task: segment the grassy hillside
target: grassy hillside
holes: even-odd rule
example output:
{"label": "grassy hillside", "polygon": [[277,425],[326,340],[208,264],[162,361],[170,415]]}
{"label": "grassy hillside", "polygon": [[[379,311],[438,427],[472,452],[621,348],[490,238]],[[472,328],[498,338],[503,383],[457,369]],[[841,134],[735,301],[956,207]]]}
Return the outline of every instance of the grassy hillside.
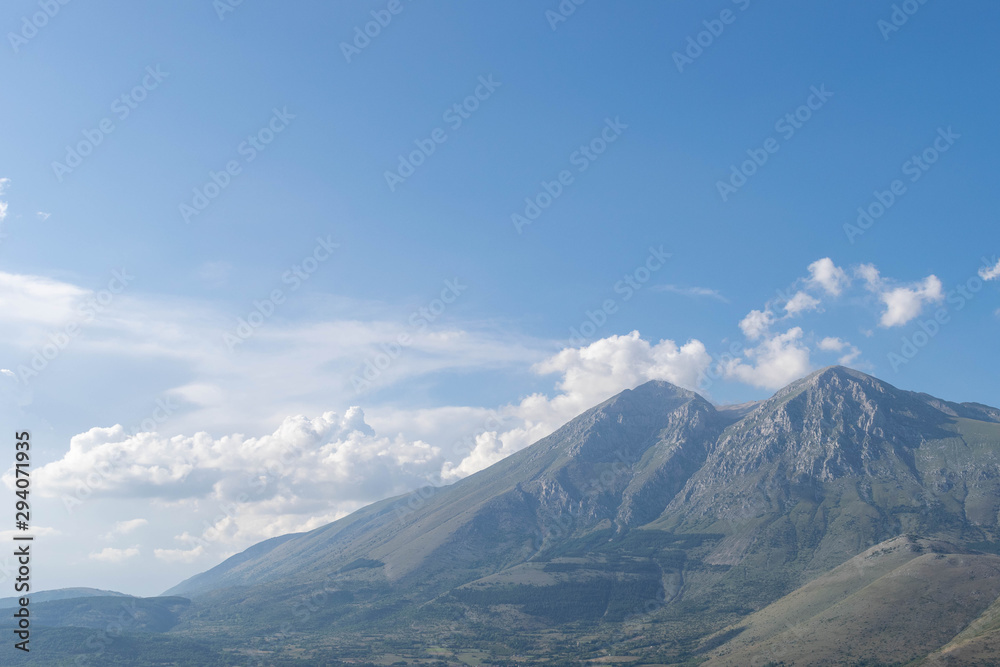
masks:
{"label": "grassy hillside", "polygon": [[704,667],[728,667],[775,662],[799,666],[870,664],[902,664],[921,659],[945,645],[979,618],[1000,597],[1000,557],[990,554],[955,553],[954,546],[930,540],[898,538],[866,552],[744,620],[728,631],[737,635],[712,652]]}

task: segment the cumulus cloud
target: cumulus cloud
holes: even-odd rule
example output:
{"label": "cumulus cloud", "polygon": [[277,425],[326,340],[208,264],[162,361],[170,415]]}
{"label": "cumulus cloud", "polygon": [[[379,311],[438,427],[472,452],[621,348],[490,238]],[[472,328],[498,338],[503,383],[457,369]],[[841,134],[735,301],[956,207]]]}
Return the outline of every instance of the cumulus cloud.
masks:
{"label": "cumulus cloud", "polygon": [[523,399],[517,406],[508,406],[503,412],[520,426],[505,431],[491,430],[478,434],[470,452],[456,464],[446,463],[441,478],[448,480],[460,478],[484,468],[543,437],[582,412],[624,390],[651,380],[664,380],[685,388],[695,389],[712,361],[703,343],[694,339],[680,346],[670,339],[651,344],[634,331],[627,335],[607,337],[582,348],[569,348],[535,365],[534,370],[540,374],[561,374],[562,378],[557,384],[558,393],[553,399],[537,393]]}
{"label": "cumulus cloud", "polygon": [[679,346],[673,340],[663,340],[653,346],[641,338],[637,330],[627,335],[607,337],[582,348],[568,348],[535,366],[535,370],[541,374],[560,373],[563,378],[557,386],[563,394],[555,400],[574,403],[573,408],[592,403],[629,387],[651,380],[665,380],[683,387],[695,387],[711,359],[701,341],[693,340]]}
{"label": "cumulus cloud", "polygon": [[880,325],[886,328],[905,325],[919,315],[926,304],[941,302],[945,297],[941,280],[932,274],[921,281],[896,287],[881,276],[878,270],[871,263],[857,267],[856,273],[865,280],[867,288],[876,295],[885,308],[880,318]]}
{"label": "cumulus cloud", "polygon": [[756,340],[765,334],[774,320],[774,315],[770,310],[766,309],[764,311],[758,310],[753,310],[738,324],[744,335],[751,340]]}
{"label": "cumulus cloud", "polygon": [[[152,433],[127,434],[122,427],[96,428],[72,438],[69,451],[60,459],[40,467],[35,474],[41,494],[59,498],[70,507],[91,497],[145,498],[162,502],[190,501],[203,503],[207,508],[236,507],[237,521],[227,512],[217,521],[230,537],[259,538],[329,521],[344,512],[343,502],[351,508],[423,485],[428,474],[439,472],[444,461],[438,449],[423,442],[376,436],[358,408],[350,408],[343,416],[328,412],[313,420],[300,416],[286,418],[274,433],[253,439],[237,434],[214,439],[206,433],[168,438]],[[121,523],[114,532],[123,533],[143,525],[143,518]]]}
{"label": "cumulus cloud", "polygon": [[787,301],[784,307],[787,314],[791,316],[804,312],[817,309],[821,302],[804,291],[798,291],[792,298]]}
{"label": "cumulus cloud", "polygon": [[900,326],[907,323],[919,315],[925,303],[933,303],[942,301],[944,297],[941,281],[935,276],[931,275],[921,282],[907,287],[897,287],[882,293],[880,297],[887,307],[881,318],[880,324],[885,327]]}
{"label": "cumulus cloud", "polygon": [[881,274],[874,265],[869,263],[860,265],[855,268],[855,274],[866,282],[868,289],[873,291],[878,289],[882,282]]}
{"label": "cumulus cloud", "polygon": [[770,389],[777,389],[807,374],[811,368],[809,350],[801,341],[804,331],[799,327],[795,327],[782,334],[769,336],[755,348],[748,349],[745,353],[746,359],[737,359],[727,362],[723,368],[725,376],[758,387]]}
{"label": "cumulus cloud", "polygon": [[89,554],[89,558],[93,560],[102,561],[112,563],[119,563],[137,556],[141,554],[138,548],[133,547],[122,549],[107,547],[102,550]]}
{"label": "cumulus cloud", "polygon": [[850,284],[850,280],[845,271],[835,265],[831,258],[827,257],[811,263],[808,267],[809,274],[808,283],[819,287],[832,296],[839,296],[844,288]]}
{"label": "cumulus cloud", "polygon": [[1000,260],[998,260],[994,266],[985,265],[979,269],[978,275],[985,281],[989,281],[1000,278]]}
{"label": "cumulus cloud", "polygon": [[837,337],[827,337],[818,342],[818,348],[823,351],[843,353],[838,360],[838,364],[848,365],[857,358],[861,354],[861,350],[855,346]]}

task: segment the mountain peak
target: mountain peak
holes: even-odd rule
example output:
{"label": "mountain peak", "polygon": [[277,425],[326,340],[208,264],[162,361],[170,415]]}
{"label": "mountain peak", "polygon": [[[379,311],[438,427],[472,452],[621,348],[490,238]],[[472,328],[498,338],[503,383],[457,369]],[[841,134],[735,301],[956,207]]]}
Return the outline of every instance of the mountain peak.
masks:
{"label": "mountain peak", "polygon": [[857,370],[838,365],[833,365],[818,370],[788,385],[777,392],[769,399],[761,403],[761,409],[767,412],[793,400],[814,403],[831,401],[836,402],[869,403],[891,398],[898,399],[911,400],[912,393],[900,390],[892,385],[877,378]]}
{"label": "mountain peak", "polygon": [[665,380],[650,380],[631,389],[626,389],[618,395],[624,395],[629,393],[646,394],[661,396],[676,396],[690,399],[699,396],[696,392],[679,386]]}
{"label": "mountain peak", "polygon": [[781,477],[795,479],[802,475],[811,479],[828,480],[847,476],[916,474],[912,451],[924,438],[945,436],[942,427],[949,419],[939,408],[913,392],[905,391],[862,372],[841,366],[831,366],[819,370],[785,387],[732,427],[719,443],[720,450],[726,452],[719,470],[739,471],[743,475],[774,464]]}
{"label": "mountain peak", "polygon": [[882,385],[888,385],[885,382],[855,369],[839,365],[831,365],[813,372],[800,380],[791,384],[789,388],[800,385],[823,386],[841,386],[846,382],[860,382],[871,385],[877,384]]}

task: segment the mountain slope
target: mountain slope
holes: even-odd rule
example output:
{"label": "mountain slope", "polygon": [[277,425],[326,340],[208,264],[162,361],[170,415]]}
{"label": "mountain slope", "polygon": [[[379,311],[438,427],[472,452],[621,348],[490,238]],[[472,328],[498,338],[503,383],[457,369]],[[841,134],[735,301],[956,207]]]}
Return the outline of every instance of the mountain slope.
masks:
{"label": "mountain slope", "polygon": [[711,654],[704,667],[725,667],[783,661],[797,666],[849,664],[872,659],[886,663],[906,663],[939,649],[972,622],[1000,596],[1000,555],[972,554],[945,542],[904,536],[879,544],[743,620],[727,632],[736,636]]}
{"label": "mountain slope", "polygon": [[290,575],[322,578],[360,558],[380,561],[384,575],[392,582],[413,574],[425,579],[434,574],[467,570],[482,573],[520,563],[558,540],[578,535],[598,526],[622,530],[656,516],[704,460],[707,447],[727,423],[727,418],[697,394],[658,381],[619,395],[590,410],[532,446],[453,485],[436,490],[430,497],[411,496],[378,502],[325,527],[304,534],[278,538],[254,547],[260,554],[235,556],[221,565],[166,592],[170,595],[191,595],[219,587],[263,582]]}
{"label": "mountain slope", "polygon": [[[262,636],[292,617],[303,642],[363,655],[392,653],[359,639],[371,633],[406,647],[449,642],[495,652],[514,642],[537,653],[589,659],[602,656],[577,643],[553,644],[552,636],[587,636],[605,649],[663,664],[698,659],[715,646],[740,655],[777,640],[788,620],[816,619],[815,646],[831,652],[822,627],[863,634],[864,627],[837,619],[890,598],[902,604],[925,599],[908,581],[923,575],[951,585],[956,597],[940,586],[926,589],[927,609],[946,609],[950,624],[931,632],[920,619],[886,625],[881,635],[921,635],[912,656],[920,658],[954,640],[951,650],[970,650],[993,640],[997,626],[989,621],[1000,541],[1000,410],[976,403],[955,403],[907,391],[853,370],[831,366],[790,385],[766,401],[736,408],[716,408],[698,394],[655,381],[618,395],[574,419],[547,438],[482,471],[432,493],[384,500],[318,530],[271,539],[166,592],[195,599],[173,632],[195,636]],[[864,640],[872,652],[903,660],[877,633]],[[912,534],[926,557],[901,548]],[[981,614],[980,625],[959,636]],[[882,553],[874,561],[858,554]]]}

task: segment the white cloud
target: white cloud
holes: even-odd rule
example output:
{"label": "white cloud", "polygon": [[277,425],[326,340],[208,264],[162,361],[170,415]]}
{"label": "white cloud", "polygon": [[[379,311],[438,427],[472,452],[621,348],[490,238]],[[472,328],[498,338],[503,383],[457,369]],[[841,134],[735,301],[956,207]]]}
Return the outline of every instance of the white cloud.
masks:
{"label": "white cloud", "polygon": [[156,558],[164,561],[174,563],[178,562],[183,563],[191,563],[197,560],[206,553],[205,547],[200,545],[192,549],[187,550],[177,549],[154,549],[154,554]]}
{"label": "white cloud", "polygon": [[919,315],[926,304],[941,302],[945,297],[941,281],[933,274],[921,281],[901,286],[894,286],[880,275],[879,271],[871,263],[856,267],[856,274],[865,280],[867,289],[876,294],[880,302],[886,307],[880,318],[880,325],[886,328],[905,325]]}
{"label": "white cloud", "polygon": [[844,288],[850,284],[850,280],[844,270],[836,266],[830,258],[826,257],[816,261],[809,265],[808,268],[810,275],[808,282],[820,287],[832,296],[836,296],[840,295]]}
{"label": "white cloud", "polygon": [[66,283],[39,276],[16,274],[0,272],[0,311],[4,312],[4,319],[47,326],[57,326],[68,322],[78,315],[80,302],[90,291]]}
{"label": "white cloud", "polygon": [[[362,372],[364,363],[407,334],[410,343],[372,383],[373,391],[442,371],[494,370],[512,366],[524,368],[542,359],[550,342],[500,333],[485,325],[478,330],[462,330],[439,319],[430,325],[423,319],[411,324],[413,310],[389,311],[384,304],[348,301],[334,296],[300,295],[329,318],[321,321],[285,317],[294,305],[287,304],[234,351],[228,350],[222,335],[233,330],[244,311],[221,313],[215,304],[194,300],[178,300],[131,293],[131,286],[101,309],[88,308],[101,293],[66,282],[38,276],[0,272],[0,309],[8,315],[0,320],[0,345],[8,345],[20,352],[5,365],[17,375],[30,369],[35,355],[74,322],[85,335],[74,336],[62,354],[92,365],[101,360],[132,367],[135,389],[153,396],[169,394],[186,401],[168,420],[173,433],[207,429],[218,433],[269,428],[291,413],[322,414],[331,404],[346,405],[359,399],[350,378]],[[168,362],[177,372],[169,386],[162,372],[143,373],[143,369],[160,369]],[[347,315],[365,314],[367,320],[347,319]]]}
{"label": "white cloud", "polygon": [[16,377],[16,375],[12,370],[8,369],[0,369],[0,373],[1,373],[10,377]]}
{"label": "white cloud", "polygon": [[908,287],[897,287],[884,292],[879,295],[886,308],[879,323],[885,327],[902,326],[917,316],[923,308],[925,303],[935,303],[944,300],[944,292],[941,287],[941,281],[935,276],[929,276],[920,283],[916,283]]}
{"label": "white cloud", "polygon": [[861,354],[861,350],[855,346],[839,338],[833,337],[826,337],[818,343],[819,350],[834,352],[842,352],[843,354],[838,360],[838,364],[847,365],[854,361]]}
{"label": "white cloud", "polygon": [[878,269],[872,264],[863,264],[855,267],[855,273],[866,282],[868,289],[872,290],[876,290],[882,281]]}
{"label": "white cloud", "polygon": [[682,387],[694,388],[710,362],[710,357],[701,341],[693,340],[681,346],[670,340],[663,340],[654,345],[642,339],[636,330],[627,335],[606,337],[582,348],[568,348],[536,365],[535,370],[541,374],[560,373],[564,378],[557,384],[562,396],[557,399],[574,403],[574,410],[581,406],[585,408],[624,389],[651,380],[665,380]]}
{"label": "white cloud", "polygon": [[93,560],[115,563],[119,563],[131,558],[138,556],[140,552],[138,548],[133,547],[122,549],[107,547],[99,552],[89,554],[89,558]]}
{"label": "white cloud", "polygon": [[47,220],[50,216],[51,214],[46,212],[38,211],[36,215],[39,219],[43,221]]}
{"label": "white cloud", "polygon": [[784,306],[787,314],[791,316],[804,312],[817,309],[821,302],[804,291],[798,291]]}
{"label": "white cloud", "polygon": [[979,269],[978,275],[985,281],[990,281],[1000,277],[1000,260],[998,260],[996,264],[992,267],[985,265]]}
{"label": "white cloud", "polygon": [[728,304],[728,300],[719,291],[709,288],[694,286],[688,287],[668,284],[666,285],[657,285],[652,288],[655,291],[659,291],[673,293],[685,296],[711,298]]}
{"label": "white cloud", "polygon": [[10,182],[9,178],[4,177],[0,179],[0,196],[6,195],[6,191],[9,186]]}
{"label": "white cloud", "polygon": [[905,287],[898,287],[890,289],[881,293],[880,298],[887,307],[880,320],[881,326],[888,327],[904,325],[919,315],[926,303],[933,303],[942,301],[944,297],[941,281],[935,276],[931,275],[921,282]]}
{"label": "white cloud", "polygon": [[769,326],[773,323],[774,319],[773,313],[766,308],[764,311],[756,310],[752,310],[739,324],[740,328],[747,337],[752,340],[758,339],[768,331]]}
{"label": "white cloud", "polygon": [[811,368],[809,350],[800,342],[803,334],[801,327],[795,327],[782,334],[769,337],[756,347],[746,350],[745,355],[752,363],[739,359],[728,362],[723,369],[726,376],[754,386],[770,389],[781,388],[790,382],[807,374]]}
{"label": "white cloud", "polygon": [[139,518],[137,519],[117,521],[111,531],[105,535],[105,539],[112,539],[119,536],[128,534],[149,523],[147,519]]}
{"label": "white cloud", "polygon": [[[167,438],[153,433],[126,434],[122,427],[96,428],[72,438],[69,451],[61,458],[34,471],[40,493],[57,498],[73,498],[85,480],[88,491],[85,497],[108,497],[194,503],[215,514],[221,506],[236,508],[218,519],[211,529],[245,542],[331,521],[346,510],[424,485],[429,477],[438,475],[444,462],[439,449],[420,441],[375,436],[360,409],[351,408],[342,416],[329,412],[313,420],[301,416],[286,418],[272,434],[253,439],[237,434],[214,439],[205,433]],[[138,528],[142,518],[120,526],[119,532]]]}
{"label": "white cloud", "polygon": [[560,373],[563,379],[556,385],[560,393],[551,399],[539,394],[529,396],[516,406],[509,406],[504,412],[508,419],[522,424],[503,432],[492,430],[477,435],[471,452],[456,464],[450,462],[445,465],[442,476],[446,481],[460,478],[484,468],[519,450],[546,435],[584,411],[624,390],[652,380],[663,380],[688,389],[695,389],[711,362],[711,358],[701,341],[693,340],[679,346],[672,340],[663,340],[654,345],[642,339],[636,330],[627,335],[604,338],[582,348],[568,348],[536,365],[533,370],[541,374]]}

